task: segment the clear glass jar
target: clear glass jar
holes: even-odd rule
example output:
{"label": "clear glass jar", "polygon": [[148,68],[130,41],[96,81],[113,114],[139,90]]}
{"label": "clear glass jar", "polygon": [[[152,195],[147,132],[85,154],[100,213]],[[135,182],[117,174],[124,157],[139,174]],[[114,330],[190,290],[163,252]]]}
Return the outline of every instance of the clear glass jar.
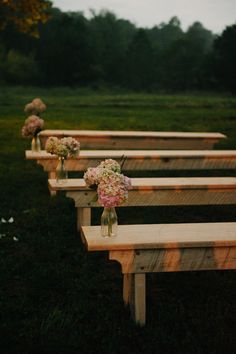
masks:
{"label": "clear glass jar", "polygon": [[117,236],[118,222],[116,211],[114,207],[108,208],[106,207],[105,206],[102,214],[101,217],[101,235],[104,237],[115,237]]}
{"label": "clear glass jar", "polygon": [[32,139],[31,144],[31,148],[32,152],[37,152],[41,151],[41,144],[40,139],[38,135],[39,134],[35,135]]}
{"label": "clear glass jar", "polygon": [[63,157],[59,157],[58,160],[58,164],[56,168],[56,179],[58,183],[62,183],[61,184],[66,182],[68,178],[68,172],[66,168],[66,159]]}

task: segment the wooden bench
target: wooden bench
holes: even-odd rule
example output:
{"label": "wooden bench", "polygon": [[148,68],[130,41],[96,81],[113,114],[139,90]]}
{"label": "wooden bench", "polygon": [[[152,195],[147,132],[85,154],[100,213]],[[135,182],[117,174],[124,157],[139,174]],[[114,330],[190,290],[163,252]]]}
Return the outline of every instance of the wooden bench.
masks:
{"label": "wooden bench", "polygon": [[146,313],[146,273],[206,270],[236,269],[236,222],[226,223],[170,224],[144,225],[126,225],[118,226],[118,237],[111,239],[103,238],[100,234],[100,226],[83,226],[81,233],[89,251],[109,251],[109,259],[118,261],[121,265],[123,276],[123,298],[126,305],[130,305],[131,312],[137,324],[142,326],[145,325]]}
{"label": "wooden bench", "polygon": [[198,149],[200,150],[205,149],[212,149],[215,144],[226,137],[225,135],[217,132],[204,133],[200,132],[164,132],[142,131],[108,131],[86,130],[44,130],[40,132],[40,139],[44,147],[45,143],[49,136],[55,136],[59,138],[70,136],[80,141],[81,147],[83,149],[116,149],[120,150],[125,149],[189,149],[193,150]]}
{"label": "wooden bench", "polygon": [[[67,171],[84,171],[89,167],[97,166],[100,162],[107,158],[111,158],[119,162],[124,161],[122,168],[122,171],[138,171],[183,170],[215,170],[213,169],[229,170],[236,169],[236,150],[178,150],[174,151],[168,150],[161,151],[155,150],[121,150],[82,150],[77,159],[69,159],[66,161]],[[58,161],[57,156],[49,154],[45,150],[38,152],[33,152],[30,150],[26,150],[25,154],[26,160],[33,160],[43,167],[44,171],[48,172],[48,178],[53,179],[57,178],[55,172]],[[51,194],[55,194],[55,192],[50,191]]]}
{"label": "wooden bench", "polygon": [[[129,192],[129,196],[128,201],[121,207],[142,206],[153,206],[176,205],[231,205],[236,204],[236,177],[172,177],[170,178],[131,178],[132,188]],[[66,196],[74,200],[77,211],[77,226],[78,230],[85,225],[91,225],[91,208],[100,206],[98,203],[93,201],[97,192],[87,187],[83,179],[78,179],[68,179],[66,183],[58,184],[56,180],[52,179],[48,180],[49,188],[53,191],[66,191]]]}
{"label": "wooden bench", "polygon": [[[96,167],[102,160],[110,158],[120,162],[124,160],[122,171],[147,171],[170,170],[206,170],[221,169],[225,170],[232,169],[236,169],[236,150],[177,150],[173,151],[169,150],[164,150],[160,151],[156,150],[82,150],[77,158],[73,159],[71,158],[66,161],[67,171],[84,171],[89,167]],[[25,154],[26,160],[35,160],[38,164],[43,166],[44,170],[48,172],[49,178],[55,178],[55,171],[58,161],[57,156],[46,152],[45,150],[38,152],[33,152],[30,150],[26,150]]]}

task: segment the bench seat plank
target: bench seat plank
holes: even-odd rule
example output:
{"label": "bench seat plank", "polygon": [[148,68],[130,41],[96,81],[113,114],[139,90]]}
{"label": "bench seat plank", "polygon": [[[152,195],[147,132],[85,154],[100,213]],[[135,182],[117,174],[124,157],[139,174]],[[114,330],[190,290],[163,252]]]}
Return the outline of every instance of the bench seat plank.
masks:
{"label": "bench seat plank", "polygon": [[40,132],[40,137],[43,147],[46,141],[49,136],[55,136],[59,138],[70,136],[80,141],[81,148],[86,149],[144,149],[211,149],[219,141],[226,138],[226,135],[216,132],[166,132],[144,131],[109,131],[87,130],[44,130]]}
{"label": "bench seat plank", "polygon": [[187,224],[183,223],[171,224],[120,225],[118,227],[118,237],[112,238],[105,238],[100,236],[100,226],[83,226],[82,229],[83,236],[86,235],[85,239],[87,247],[89,251],[120,250],[146,249],[161,248],[159,249],[176,248],[203,247],[222,247],[226,245],[236,245],[236,222],[223,222],[221,223],[193,223]]}
{"label": "bench seat plank", "polygon": [[[84,171],[89,167],[96,167],[102,160],[109,158],[113,159],[120,163],[124,157],[124,163],[121,170],[133,171],[134,170],[154,171],[159,170],[191,170],[236,169],[236,150],[177,150],[173,151],[169,150],[164,150],[160,151],[156,150],[81,150],[78,158],[72,159],[68,159],[66,163],[68,171]],[[27,160],[36,160],[38,164],[42,165],[45,171],[50,172],[55,171],[58,161],[57,155],[51,155],[44,150],[39,152],[33,152],[27,149],[25,156]]]}
{"label": "bench seat plank", "polygon": [[[236,177],[165,177],[161,178],[157,177],[142,177],[140,178],[131,178],[132,188],[129,192],[130,193],[134,190],[154,190],[173,189],[177,190],[192,189],[230,189],[234,190],[236,187]],[[85,183],[83,179],[72,178],[74,179],[69,179],[64,183],[59,184],[56,180],[49,180],[48,182],[50,186],[53,190],[74,191],[78,191],[82,190],[94,193]]]}

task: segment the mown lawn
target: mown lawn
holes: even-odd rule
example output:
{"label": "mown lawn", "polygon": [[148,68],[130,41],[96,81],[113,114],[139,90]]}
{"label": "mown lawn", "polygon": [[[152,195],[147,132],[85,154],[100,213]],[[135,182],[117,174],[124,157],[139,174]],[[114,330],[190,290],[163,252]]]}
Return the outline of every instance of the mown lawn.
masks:
{"label": "mown lawn", "polygon": [[[108,261],[107,253],[88,253],[83,247],[76,229],[76,215],[73,201],[66,198],[63,194],[53,198],[48,194],[46,173],[32,161],[25,161],[24,151],[29,148],[30,142],[21,138],[20,131],[25,118],[23,106],[36,97],[41,97],[48,107],[43,117],[48,128],[183,131],[217,131],[226,134],[229,138],[215,148],[236,149],[236,98],[228,96],[198,95],[152,95],[119,93],[93,93],[83,90],[22,88],[0,88],[0,196],[0,218],[8,219],[15,218],[13,223],[0,223],[0,234],[5,236],[0,238],[0,278],[1,348],[3,353],[41,354],[48,353],[86,353],[116,354],[120,353],[201,354],[232,354],[236,352],[235,330],[236,326],[236,299],[235,271],[211,271],[155,274],[147,278],[147,325],[143,328],[137,328],[130,319],[128,310],[124,308],[122,300],[122,276],[118,263]],[[163,207],[118,209],[119,222],[123,224],[134,223],[156,223],[218,221],[236,221],[236,205],[232,207]],[[99,224],[101,209],[93,211],[94,224]],[[172,172],[172,176],[187,174],[182,172]],[[211,175],[226,174],[221,171],[214,171]],[[235,176],[235,171],[229,171],[227,175]]]}

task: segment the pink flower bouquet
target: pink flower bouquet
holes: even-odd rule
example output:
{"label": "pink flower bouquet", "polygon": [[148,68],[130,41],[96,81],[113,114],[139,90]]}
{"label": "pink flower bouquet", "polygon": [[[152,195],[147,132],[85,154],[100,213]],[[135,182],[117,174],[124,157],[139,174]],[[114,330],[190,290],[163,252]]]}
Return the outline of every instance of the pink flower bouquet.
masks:
{"label": "pink flower bouquet", "polygon": [[128,190],[131,189],[131,182],[129,178],[120,173],[120,165],[115,161],[111,159],[107,159],[99,164],[97,167],[91,168],[91,167],[85,172],[84,177],[85,182],[88,186],[97,190],[97,195],[99,204],[105,207],[109,208],[118,206],[124,203],[128,198]]}
{"label": "pink flower bouquet", "polygon": [[29,103],[25,105],[24,111],[28,114],[32,115],[36,115],[38,116],[46,110],[46,106],[40,98],[36,98]]}
{"label": "pink flower bouquet", "polygon": [[65,158],[72,157],[77,157],[79,153],[80,149],[80,144],[78,141],[71,137],[67,137],[59,139],[56,137],[49,137],[46,142],[45,149],[48,152],[52,154],[59,155],[57,156]]}
{"label": "pink flower bouquet", "polygon": [[25,123],[23,127],[22,128],[22,137],[27,138],[32,138],[38,134],[42,129],[44,125],[44,120],[35,115],[30,115],[25,121]]}

